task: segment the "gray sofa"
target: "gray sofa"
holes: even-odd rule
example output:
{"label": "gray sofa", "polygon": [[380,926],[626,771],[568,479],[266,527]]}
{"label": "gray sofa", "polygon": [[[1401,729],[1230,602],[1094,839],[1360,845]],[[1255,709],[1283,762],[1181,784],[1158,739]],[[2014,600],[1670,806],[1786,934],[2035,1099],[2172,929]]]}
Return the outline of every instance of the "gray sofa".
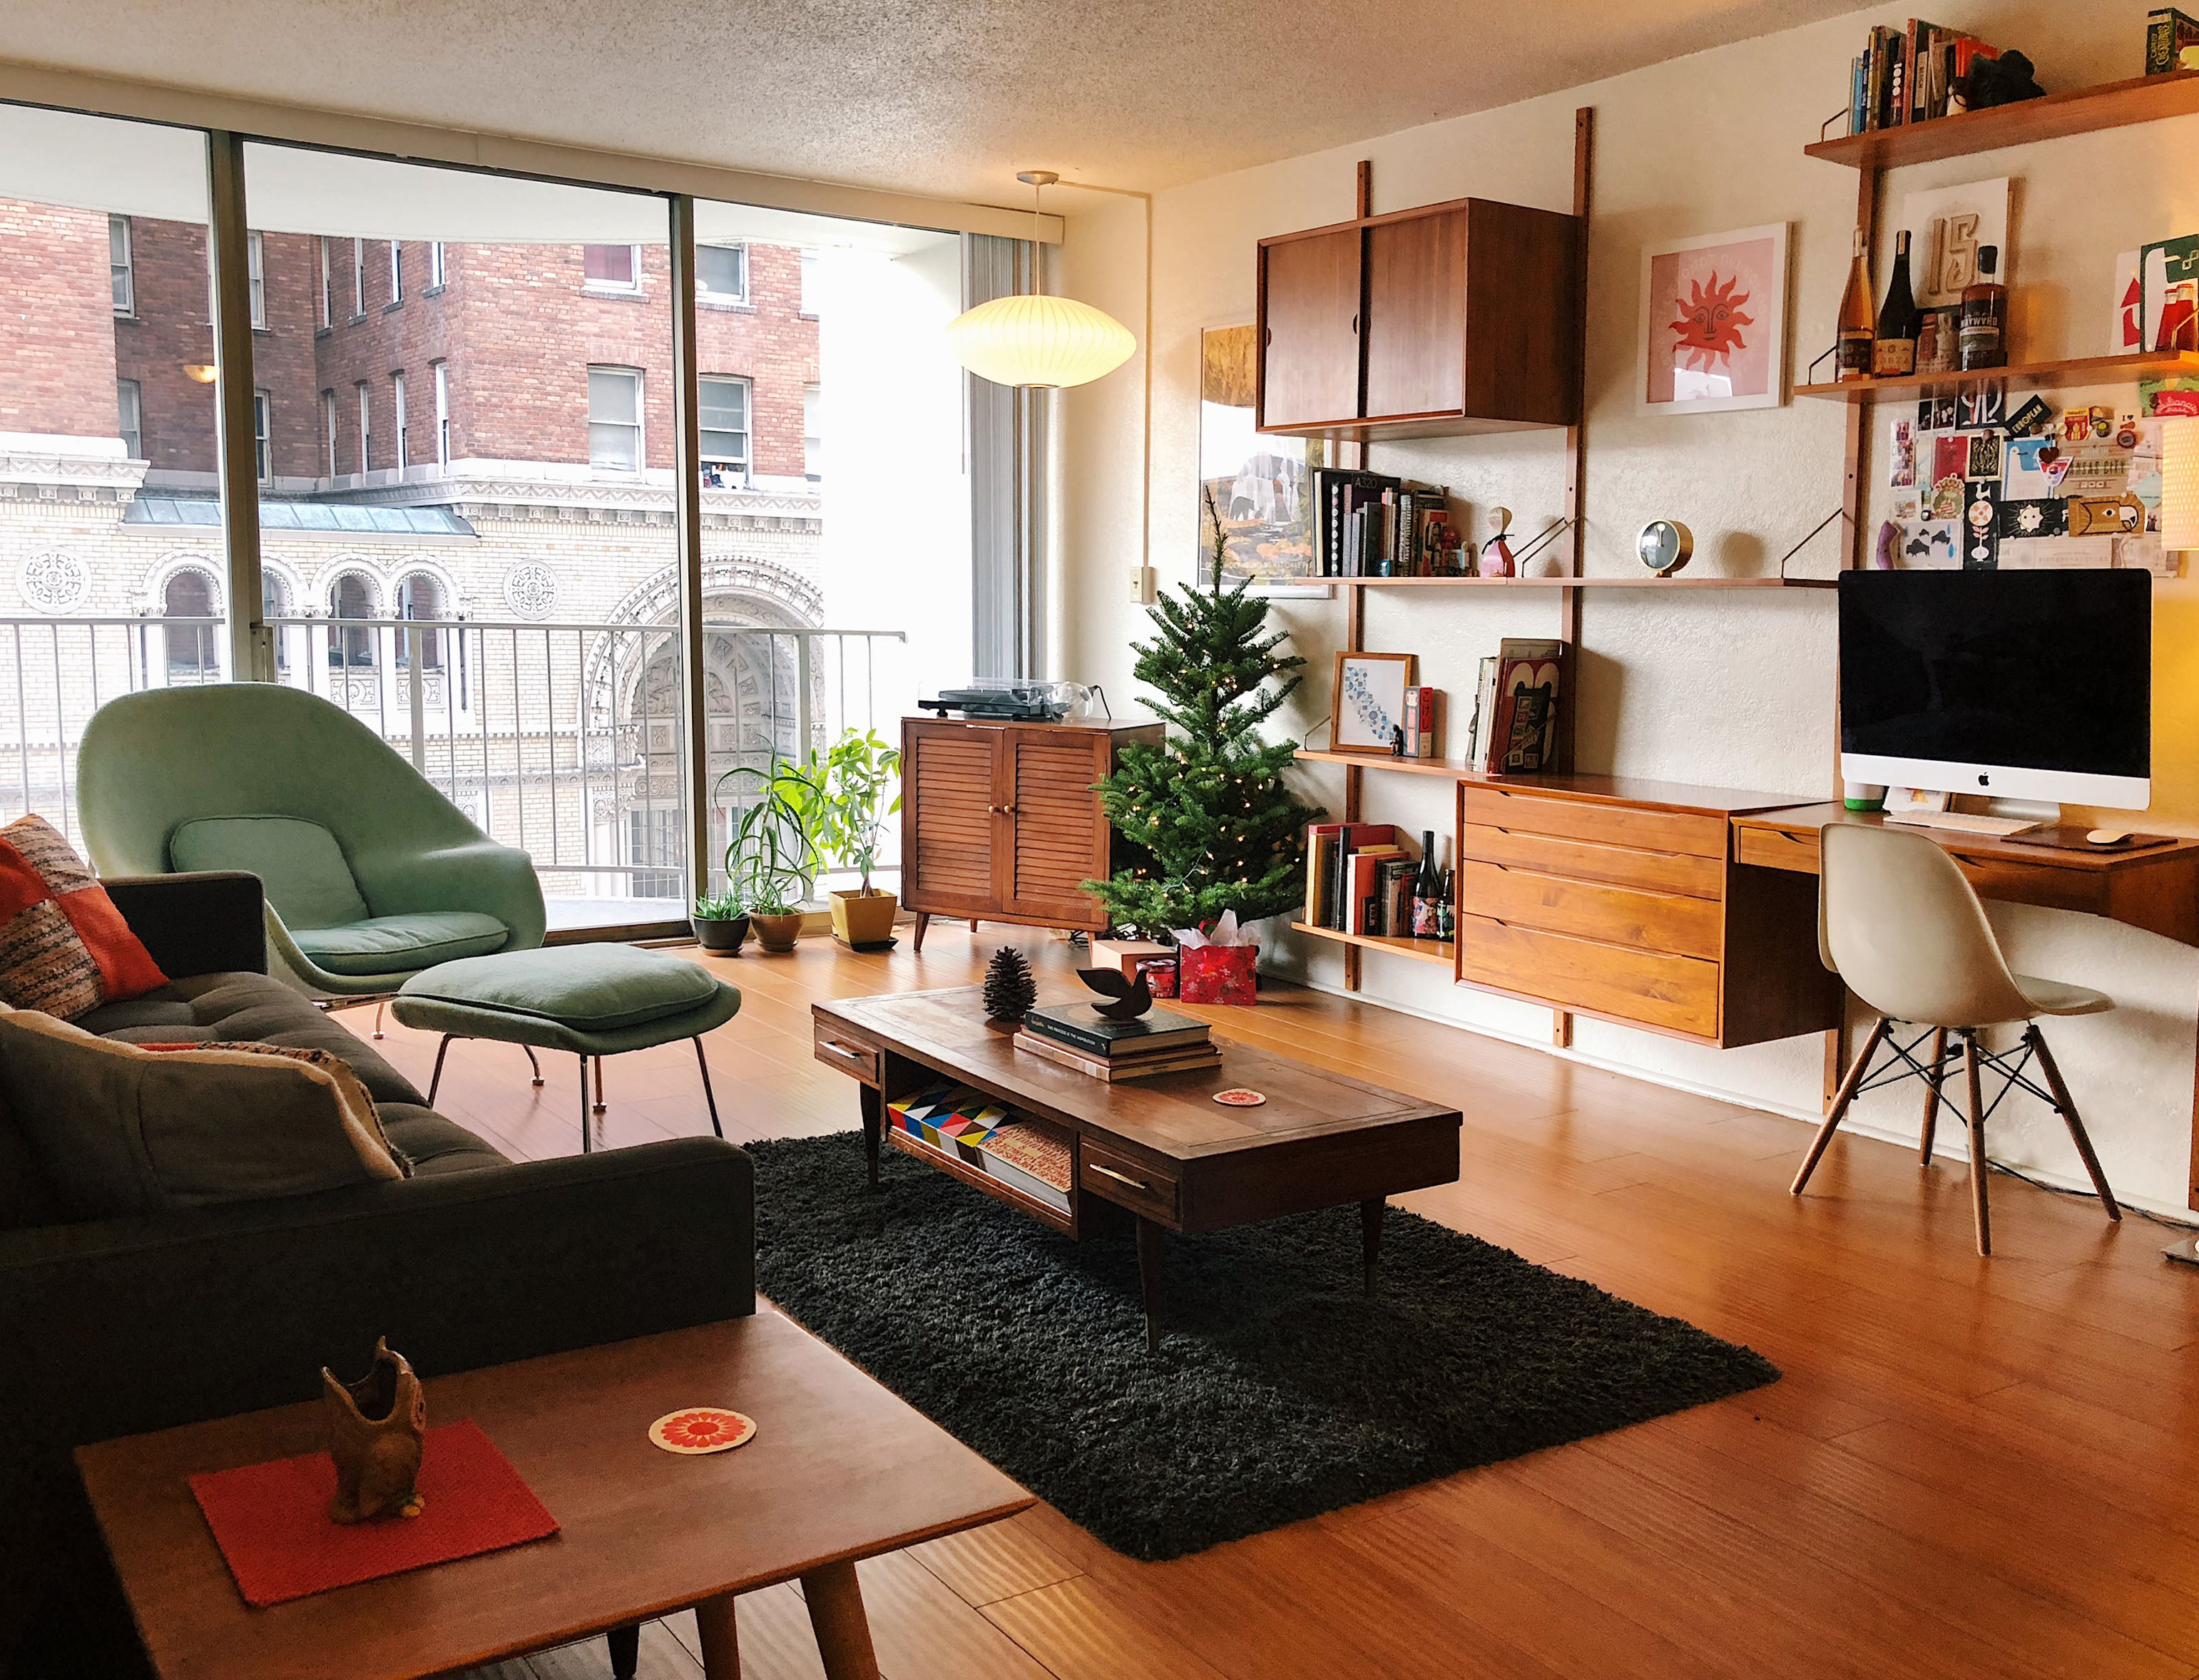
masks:
{"label": "gray sofa", "polygon": [[428,1376],[743,1316],[754,1311],[752,1174],[747,1156],[730,1144],[701,1138],[520,1165],[440,1113],[378,1052],[266,973],[260,884],[251,875],[206,873],[107,881],[117,907],[174,982],[161,991],[79,1018],[88,1031],[138,1042],[254,1040],[326,1049],[349,1063],[372,1094],[391,1142],[414,1162],[415,1177],[304,1196],[84,1224],[61,1223],[27,1141],[0,1104],[0,1677],[144,1673],[146,1670],[69,1457],[77,1445],[315,1397],[321,1365],[361,1366],[381,1335]]}

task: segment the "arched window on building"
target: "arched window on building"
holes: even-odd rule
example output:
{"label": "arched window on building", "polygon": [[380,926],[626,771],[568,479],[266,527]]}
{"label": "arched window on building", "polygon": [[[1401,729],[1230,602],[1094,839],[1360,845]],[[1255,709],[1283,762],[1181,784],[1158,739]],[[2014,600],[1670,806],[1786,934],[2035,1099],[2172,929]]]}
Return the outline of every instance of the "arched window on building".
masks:
{"label": "arched window on building", "polygon": [[358,572],[345,572],[337,578],[331,590],[330,607],[331,619],[339,621],[339,626],[331,630],[328,656],[331,666],[370,670],[376,664],[376,631],[370,625],[341,625],[344,620],[369,620],[376,616],[376,594],[370,580]]}
{"label": "arched window on building", "polygon": [[[172,685],[219,681],[219,626],[213,621],[194,625],[169,625],[164,631],[168,683]],[[162,585],[161,615],[164,619],[213,620],[220,616],[215,581],[210,573],[190,566],[174,571]]]}
{"label": "arched window on building", "polygon": [[272,570],[262,569],[262,620],[269,625],[278,674],[289,672],[290,629],[276,622],[292,614],[291,596],[288,581]]}
{"label": "arched window on building", "polygon": [[[406,575],[398,585],[395,617],[409,620],[440,620],[449,617],[446,592],[440,581],[430,573],[417,572]],[[444,666],[444,632],[439,630],[421,635],[421,662],[423,671],[440,671]],[[401,641],[398,651],[400,659],[408,657],[406,648]]]}

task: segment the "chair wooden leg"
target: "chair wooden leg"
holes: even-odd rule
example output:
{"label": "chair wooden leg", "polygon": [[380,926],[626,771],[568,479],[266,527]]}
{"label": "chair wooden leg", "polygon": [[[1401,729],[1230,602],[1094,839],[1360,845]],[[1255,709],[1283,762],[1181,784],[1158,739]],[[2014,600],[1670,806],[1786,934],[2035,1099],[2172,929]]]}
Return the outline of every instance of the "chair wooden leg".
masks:
{"label": "chair wooden leg", "polygon": [[1842,1082],[1826,1117],[1790,1187],[1790,1194],[1799,1197],[1824,1153],[1867,1073],[1871,1060],[1889,1031],[1890,1022],[1883,1016],[1876,1020],[1853,1065]]}
{"label": "chair wooden leg", "polygon": [[715,1136],[722,1141],[724,1136],[717,1111],[708,1069],[703,1038],[697,1035],[693,1040],[709,1113]]}
{"label": "chair wooden leg", "polygon": [[431,1107],[435,1102],[449,1044],[456,1035],[445,1034],[440,1043],[428,1095],[428,1104]]}
{"label": "chair wooden leg", "polygon": [[1922,1125],[1920,1164],[1929,1166],[1933,1158],[1938,1115],[1941,1100],[1940,1070],[1945,1058],[1947,1034],[1944,1026],[1934,1030],[1930,1042],[1931,1073],[1926,1080],[1927,1092]]}
{"label": "chair wooden leg", "polygon": [[1965,1030],[1963,1034],[1967,1092],[1970,1177],[1976,1244],[1980,1256],[1990,1256],[1990,1221],[1988,1200],[1989,1167],[1986,1158],[1980,1073],[1980,1059],[1974,1032]]}
{"label": "chair wooden leg", "polygon": [[2120,1221],[2120,1209],[2109,1185],[2077,1109],[2070,1097],[2057,1066],[2037,1024],[2030,1023],[2026,1032],[2081,1160],[2110,1220]]}

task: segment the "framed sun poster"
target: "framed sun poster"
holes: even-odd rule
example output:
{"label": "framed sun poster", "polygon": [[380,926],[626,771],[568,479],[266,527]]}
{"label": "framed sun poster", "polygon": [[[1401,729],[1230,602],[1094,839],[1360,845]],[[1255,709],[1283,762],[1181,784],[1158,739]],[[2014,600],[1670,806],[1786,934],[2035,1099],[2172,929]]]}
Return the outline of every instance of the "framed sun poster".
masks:
{"label": "framed sun poster", "polygon": [[1201,335],[1199,445],[1199,578],[1210,583],[1217,516],[1224,535],[1222,583],[1244,581],[1262,592],[1326,595],[1328,586],[1317,583],[1312,494],[1312,469],[1327,464],[1325,441],[1259,435],[1255,427],[1256,328],[1249,325],[1204,330]]}
{"label": "framed sun poster", "polygon": [[1406,690],[1416,683],[1416,656],[1411,654],[1339,652],[1336,656],[1336,677],[1332,704],[1331,742],[1334,751],[1391,753],[1396,731],[1403,727]]}
{"label": "framed sun poster", "polygon": [[1637,410],[1643,414],[1697,413],[1776,406],[1783,403],[1788,250],[1788,225],[1778,224],[1647,246],[1642,251]]}

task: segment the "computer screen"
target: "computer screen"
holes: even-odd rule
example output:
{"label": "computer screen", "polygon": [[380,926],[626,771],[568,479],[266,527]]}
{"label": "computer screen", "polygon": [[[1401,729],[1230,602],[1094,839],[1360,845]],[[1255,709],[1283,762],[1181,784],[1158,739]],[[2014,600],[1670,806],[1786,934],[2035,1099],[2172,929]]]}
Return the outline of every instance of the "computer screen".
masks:
{"label": "computer screen", "polygon": [[1847,571],[1839,579],[1842,776],[1851,781],[2010,797],[2142,807],[2149,796],[2151,709],[2150,574],[2139,570]]}

